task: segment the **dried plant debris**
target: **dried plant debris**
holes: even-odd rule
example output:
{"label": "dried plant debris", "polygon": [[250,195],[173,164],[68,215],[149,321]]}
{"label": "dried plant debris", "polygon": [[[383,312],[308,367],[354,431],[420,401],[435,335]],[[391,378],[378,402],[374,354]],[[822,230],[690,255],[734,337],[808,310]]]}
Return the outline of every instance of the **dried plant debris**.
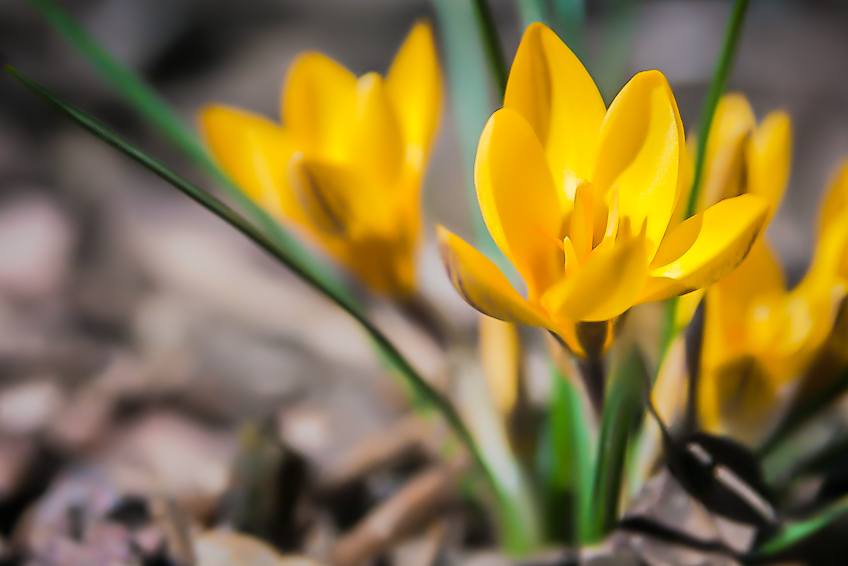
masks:
{"label": "dried plant debris", "polygon": [[730,554],[742,554],[751,548],[756,533],[754,528],[740,523],[732,523],[713,514],[685,491],[667,471],[663,471],[646,484],[622,521],[624,531],[619,535],[646,562],[651,565],[673,564],[681,566],[697,566],[702,565],[729,566],[738,564]]}
{"label": "dried plant debris", "polygon": [[268,544],[256,538],[246,535],[231,531],[218,529],[205,532],[196,537],[194,544],[194,550],[196,558],[196,566],[321,566],[321,564],[307,557],[295,555],[281,555]]}
{"label": "dried plant debris", "polygon": [[186,517],[171,501],[160,496],[146,496],[121,492],[102,469],[91,468],[73,469],[58,479],[43,499],[34,506],[27,521],[21,525],[15,535],[15,540],[33,563],[46,566],[123,565],[143,565],[164,564],[176,566],[192,566],[194,562],[189,523]]}
{"label": "dried plant debris", "polygon": [[414,477],[391,498],[380,505],[368,514],[356,527],[339,539],[333,554],[333,563],[339,566],[357,566],[377,556],[404,537],[419,529],[443,510],[456,502],[458,495],[456,488],[456,472],[444,466],[437,466],[424,471]]}

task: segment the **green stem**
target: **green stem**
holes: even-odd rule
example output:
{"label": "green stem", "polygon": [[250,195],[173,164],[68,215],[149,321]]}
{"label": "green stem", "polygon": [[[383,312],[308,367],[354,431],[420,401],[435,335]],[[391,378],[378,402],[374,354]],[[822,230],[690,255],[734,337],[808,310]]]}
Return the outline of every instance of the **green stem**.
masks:
{"label": "green stem", "polygon": [[614,347],[614,357],[602,415],[594,481],[592,488],[592,505],[585,520],[580,523],[586,530],[581,537],[581,542],[591,544],[599,542],[614,529],[617,522],[621,491],[623,486],[629,440],[643,409],[643,393],[646,368],[637,346],[630,340],[620,340]]}
{"label": "green stem", "polygon": [[685,217],[688,218],[695,214],[699,203],[702,177],[704,173],[706,152],[711,126],[718,103],[725,90],[737,49],[742,29],[750,0],[735,0],[719,58],[713,76],[711,86],[702,113],[698,131],[697,148],[692,188],[689,195]]}
{"label": "green stem", "polygon": [[549,403],[549,414],[538,453],[548,540],[578,546],[579,536],[586,529],[580,526],[581,518],[587,516],[587,510],[592,506],[591,495],[592,475],[594,460],[594,434],[581,395],[574,385],[551,364],[550,372],[553,389]]}
{"label": "green stem", "polygon": [[481,28],[484,42],[490,65],[495,83],[498,90],[498,95],[502,99],[506,89],[508,75],[507,64],[494,19],[488,0],[474,0],[474,4],[476,11],[478,22]]}
{"label": "green stem", "polygon": [[5,70],[28,89],[79,126],[111,147],[140,164],[185,194],[190,198],[229,224],[302,279],[323,294],[357,321],[397,369],[410,381],[417,391],[438,410],[481,468],[493,480],[469,430],[463,422],[453,404],[416,371],[391,342],[368,318],[356,302],[346,294],[326,285],[322,280],[292,259],[287,252],[225,203],[211,194],[176,174],[163,163],[141,151],[126,140],[93,117],[76,107],[60,99],[56,95],[7,64]]}

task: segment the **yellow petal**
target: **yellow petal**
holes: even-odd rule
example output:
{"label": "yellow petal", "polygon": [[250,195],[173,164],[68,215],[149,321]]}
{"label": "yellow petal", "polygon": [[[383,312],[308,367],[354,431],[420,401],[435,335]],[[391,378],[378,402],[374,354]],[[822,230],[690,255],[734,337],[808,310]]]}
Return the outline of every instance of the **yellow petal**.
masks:
{"label": "yellow petal", "polygon": [[318,231],[333,236],[349,236],[351,231],[355,229],[353,215],[351,196],[357,193],[356,189],[363,184],[360,178],[349,168],[336,164],[306,158],[297,151],[289,162],[289,180],[291,187],[312,227]]}
{"label": "yellow petal", "polygon": [[707,145],[706,160],[708,166],[706,172],[709,176],[709,164],[713,164],[717,156],[723,149],[749,134],[753,131],[756,125],[755,115],[746,97],[739,93],[730,93],[723,96],[717,105],[712,124]]}
{"label": "yellow petal", "polygon": [[752,356],[742,356],[725,361],[704,375],[699,386],[699,411],[704,429],[712,433],[728,433],[745,442],[755,442],[768,427],[779,408],[778,402],[779,390],[776,382],[765,366]]}
{"label": "yellow petal", "polygon": [[560,240],[563,220],[559,199],[541,145],[526,120],[515,111],[504,108],[494,113],[487,123],[480,138],[475,165],[475,179],[481,211],[494,240],[524,278],[528,286],[530,302],[535,302],[544,290],[558,279],[563,270],[561,250],[554,242]]}
{"label": "yellow petal", "polygon": [[503,107],[517,111],[529,122],[546,151],[553,175],[558,186],[564,187],[563,178],[569,175],[579,179],[588,179],[592,171],[598,135],[604,118],[605,106],[599,91],[583,65],[553,31],[538,22],[526,28],[511,69]]}
{"label": "yellow petal", "polygon": [[695,136],[690,134],[686,140],[686,145],[681,144],[679,155],[679,167],[677,197],[669,225],[669,229],[676,227],[679,223],[683,221],[687,209],[694,176],[694,156],[696,152],[697,141]]}
{"label": "yellow petal", "polygon": [[771,112],[756,130],[752,138],[747,152],[748,170],[748,188],[746,192],[764,197],[770,202],[772,214],[779,205],[786,187],[789,176],[792,150],[792,132],[791,121],[787,112]]}
{"label": "yellow petal", "polygon": [[298,205],[289,192],[286,174],[286,164],[293,152],[293,143],[288,132],[264,117],[248,112],[224,106],[213,105],[203,108],[199,114],[201,133],[213,155],[236,184],[252,199],[274,216],[289,216],[299,220],[302,216]]}
{"label": "yellow petal", "polygon": [[466,302],[481,313],[503,321],[547,328],[553,330],[552,325],[542,314],[517,293],[497,267],[493,263],[463,240],[439,225],[437,229],[443,263],[454,286]]}
{"label": "yellow petal", "polygon": [[745,162],[745,153],[756,124],[755,115],[746,97],[739,93],[728,93],[721,98],[715,112],[707,144],[704,175],[702,181],[703,190],[697,211],[701,211],[722,199],[734,197],[745,192],[746,173]]}
{"label": "yellow petal", "polygon": [[386,79],[386,88],[399,122],[405,145],[406,162],[418,172],[422,172],[433,135],[438,123],[441,103],[441,81],[437,56],[431,26],[425,19],[415,24],[395,57]]}
{"label": "yellow petal", "polygon": [[355,116],[357,79],[353,74],[335,61],[319,53],[307,53],[298,57],[290,68],[283,94],[281,113],[285,125],[297,139],[298,146],[308,153],[314,153],[326,158],[339,160],[347,158],[350,144],[350,133]]}
{"label": "yellow petal", "polygon": [[754,244],[745,260],[734,270],[714,285],[710,286],[707,292],[707,333],[714,336],[713,342],[723,341],[728,349],[755,346],[762,350],[762,345],[771,341],[779,329],[786,297],[786,285],[782,270],[765,240],[761,238]]}
{"label": "yellow petal", "polygon": [[[578,258],[585,258],[592,249],[594,236],[594,190],[588,183],[582,183],[576,188],[574,204],[570,219],[569,237]],[[568,261],[566,257],[566,270]]]}
{"label": "yellow petal", "polygon": [[339,257],[345,264],[371,291],[395,297],[408,297],[415,289],[414,241],[411,246],[402,245],[397,241],[381,238],[366,237],[359,239],[351,239],[335,240],[344,244],[343,253]]}
{"label": "yellow petal", "polygon": [[480,359],[483,372],[496,405],[503,416],[507,416],[511,413],[517,399],[521,367],[521,342],[517,328],[513,325],[481,314],[479,318],[479,339]]}
{"label": "yellow petal", "polygon": [[826,230],[821,233],[818,240],[812,263],[805,279],[814,278],[821,279],[829,283],[835,279],[839,278],[848,280],[848,240],[848,209],[845,209],[841,217],[830,223]]}
{"label": "yellow petal", "polygon": [[567,276],[546,292],[542,299],[543,306],[556,316],[581,321],[602,321],[611,319],[623,313],[633,305],[645,283],[648,272],[647,246],[642,234],[617,242],[615,246],[607,251],[595,254],[572,276]]}
{"label": "yellow petal", "polygon": [[382,78],[376,73],[368,73],[357,80],[356,91],[357,100],[356,119],[350,142],[350,162],[359,170],[362,175],[374,180],[375,193],[358,195],[357,198],[373,198],[373,206],[388,205],[387,201],[392,201],[392,192],[385,189],[393,186],[398,177],[406,154],[399,125]]}
{"label": "yellow petal", "polygon": [[707,162],[707,169],[703,181],[703,193],[697,210],[702,210],[726,198],[731,198],[746,192],[746,184],[748,169],[746,162],[747,149],[750,145],[751,131],[739,131],[736,138],[730,139],[722,146],[716,149],[711,160]]}
{"label": "yellow petal", "polygon": [[715,288],[720,289],[726,301],[732,301],[728,306],[729,310],[736,313],[743,313],[756,301],[766,296],[780,296],[786,293],[786,284],[782,268],[776,259],[774,253],[764,239],[759,239],[752,247],[744,261],[733,271],[717,283]]}
{"label": "yellow petal", "polygon": [[714,283],[735,269],[745,258],[764,227],[769,209],[766,199],[752,195],[741,195],[718,203],[685,221],[669,232],[666,236],[672,244],[677,239],[692,243],[677,259],[652,269],[648,283],[638,302],[655,301],[687,293]]}
{"label": "yellow petal", "polygon": [[677,194],[682,126],[679,121],[676,105],[664,76],[659,71],[646,71],[634,76],[617,96],[610,107],[601,129],[597,160],[593,180],[600,191],[605,192],[615,185],[618,189],[619,213],[622,217],[629,217],[633,226],[640,226],[647,218],[647,237],[649,244],[649,259],[653,257],[668,226],[675,203]]}
{"label": "yellow petal", "polygon": [[844,222],[848,213],[848,159],[845,159],[837,168],[830,181],[824,198],[820,206],[819,214],[818,231],[820,239],[823,232],[836,222]]}

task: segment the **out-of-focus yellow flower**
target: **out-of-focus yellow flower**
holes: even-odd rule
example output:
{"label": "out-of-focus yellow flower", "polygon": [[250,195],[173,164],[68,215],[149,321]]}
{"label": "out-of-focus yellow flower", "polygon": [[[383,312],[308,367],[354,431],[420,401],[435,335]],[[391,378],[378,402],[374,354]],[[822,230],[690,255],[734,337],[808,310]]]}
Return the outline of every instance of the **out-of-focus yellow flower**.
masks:
{"label": "out-of-focus yellow flower", "polygon": [[411,294],[415,286],[415,254],[420,232],[419,192],[440,110],[441,83],[431,26],[425,22],[416,23],[396,56],[386,78],[372,72],[359,77],[319,52],[300,55],[290,68],[283,91],[280,124],[250,112],[219,105],[208,106],[200,112],[201,129],[214,156],[242,190],[274,216],[290,220],[375,291],[398,296]]}
{"label": "out-of-focus yellow flower", "polygon": [[658,71],[639,72],[620,92],[608,110],[586,69],[550,29],[538,23],[526,29],[510,73],[504,107],[491,116],[480,138],[475,169],[478,200],[491,236],[527,283],[528,299],[518,294],[492,262],[445,228],[439,228],[443,259],[453,283],[467,302],[484,314],[507,321],[544,327],[562,336],[577,352],[582,353],[576,323],[613,320],[633,305],[679,295],[709,285],[734,269],[744,258],[767,220],[768,201],[755,195],[742,195],[720,202],[669,230],[674,208],[687,175],[679,166],[684,132],[674,97],[664,76]]}
{"label": "out-of-focus yellow flower", "polygon": [[[762,195],[769,202],[772,213],[778,208],[786,187],[790,171],[792,144],[792,130],[790,116],[783,110],[770,112],[758,125],[752,109],[746,98],[741,93],[731,93],[722,97],[715,113],[706,151],[703,188],[697,210],[702,210],[724,199],[744,194]],[[685,196],[688,201],[689,188]]]}
{"label": "out-of-focus yellow flower", "polygon": [[[707,146],[701,196],[696,210],[700,211],[722,200],[744,194],[758,195],[769,201],[769,219],[779,206],[786,188],[790,170],[792,146],[792,130],[790,117],[783,111],[770,112],[758,125],[750,104],[742,94],[732,93],[722,97],[716,110]],[[691,319],[706,290],[702,289],[681,297],[677,308],[675,326],[679,329],[685,326]],[[689,181],[683,186],[687,189],[681,192],[673,217],[672,224],[682,221],[691,191],[691,172]],[[681,163],[689,164],[693,161],[691,142],[687,159],[681,158]]]}
{"label": "out-of-focus yellow flower", "polygon": [[[848,158],[842,162],[833,178],[821,204],[817,229],[820,247],[833,257],[836,276],[843,284],[848,285]],[[794,402],[802,403],[817,392],[848,367],[848,297],[843,297],[839,304],[832,329],[825,345],[794,397]]]}
{"label": "out-of-focus yellow flower", "polygon": [[846,252],[848,241],[848,210],[839,210],[835,203],[846,196],[837,194],[848,189],[847,176],[844,169],[831,189],[823,207],[820,233],[813,261],[803,280],[793,289],[787,290],[782,271],[765,242],[759,240],[740,267],[707,291],[699,396],[700,412],[705,430],[728,433],[752,443],[762,436],[789,401],[833,330],[838,307],[846,298]]}
{"label": "out-of-focus yellow flower", "polygon": [[481,366],[491,392],[493,400],[503,418],[507,419],[515,407],[518,397],[521,375],[522,353],[520,337],[517,329],[514,325],[484,316],[480,316],[479,328],[479,345]]}

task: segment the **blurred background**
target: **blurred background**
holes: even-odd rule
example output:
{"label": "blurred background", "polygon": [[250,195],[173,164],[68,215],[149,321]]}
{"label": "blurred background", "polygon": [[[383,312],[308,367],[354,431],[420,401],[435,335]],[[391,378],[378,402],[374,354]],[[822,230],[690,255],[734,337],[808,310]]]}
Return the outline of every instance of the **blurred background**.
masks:
{"label": "blurred background", "polygon": [[[75,128],[9,78],[0,76],[0,541],[23,535],[36,547],[41,533],[71,528],[50,514],[74,498],[114,500],[127,493],[167,493],[177,499],[193,520],[203,521],[220,512],[247,442],[238,425],[248,419],[265,424],[257,436],[283,439],[288,486],[316,476],[311,505],[329,509],[323,532],[311,523],[299,541],[278,543],[282,548],[312,548],[318,558],[332,536],[356,522],[371,502],[392,491],[428,453],[431,431],[407,420],[408,409],[398,385],[382,372],[362,334],[349,318],[253,248],[250,243],[153,176]],[[291,59],[302,50],[321,50],[357,73],[385,70],[415,18],[434,15],[430,2],[417,0],[66,0],[60,2],[118,57],[138,69],[190,121],[205,102],[223,102],[277,118],[281,83]],[[768,233],[786,264],[790,281],[798,281],[810,259],[813,217],[827,180],[848,149],[848,4],[839,0],[753,0],[730,86],[747,94],[759,118],[777,107],[789,110],[796,134],[790,189]],[[714,0],[588,0],[589,50],[611,64],[594,70],[608,97],[638,70],[656,68],[665,73],[674,88],[687,131],[693,130],[723,33],[731,2]],[[0,0],[0,53],[19,69],[103,120],[192,179],[210,186],[132,114],[23,0]],[[455,295],[444,274],[432,239],[432,226],[440,221],[463,235],[470,233],[468,204],[452,109],[448,104],[423,193],[428,240],[421,262],[422,288],[456,324],[472,327],[477,316]],[[390,310],[376,306],[378,320],[424,373],[437,378],[443,367],[434,346]],[[510,60],[522,31],[514,1],[492,2]],[[370,468],[361,462],[375,446],[385,446],[390,437],[404,464]],[[290,503],[289,519],[296,523],[301,503]],[[468,519],[464,537],[474,541],[474,521]]]}

